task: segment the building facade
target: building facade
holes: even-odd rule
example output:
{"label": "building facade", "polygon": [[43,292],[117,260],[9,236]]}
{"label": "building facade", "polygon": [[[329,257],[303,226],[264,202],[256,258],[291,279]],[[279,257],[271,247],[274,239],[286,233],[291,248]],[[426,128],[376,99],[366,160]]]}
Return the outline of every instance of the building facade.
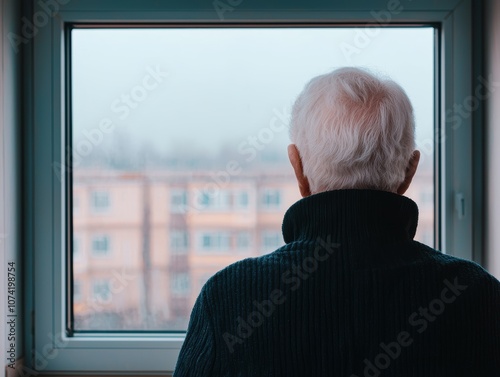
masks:
{"label": "building facade", "polygon": [[[184,331],[187,327],[190,312],[203,284],[215,273],[226,266],[244,258],[259,256],[273,251],[284,244],[281,231],[283,216],[289,206],[300,198],[295,179],[289,170],[244,173],[235,176],[206,172],[151,172],[147,173],[85,170],[81,169],[73,176],[73,229],[72,233],[73,261],[73,305],[74,325],[75,331],[116,330]],[[407,195],[419,204],[419,225],[416,239],[432,245],[434,232],[434,198],[432,174],[424,171],[414,182]]]}

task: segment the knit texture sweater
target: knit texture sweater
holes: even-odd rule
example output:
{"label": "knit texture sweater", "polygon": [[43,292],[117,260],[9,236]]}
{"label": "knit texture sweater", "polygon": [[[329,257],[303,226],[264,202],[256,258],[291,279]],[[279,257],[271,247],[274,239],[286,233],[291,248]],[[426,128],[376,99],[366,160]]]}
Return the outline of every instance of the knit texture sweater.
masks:
{"label": "knit texture sweater", "polygon": [[377,190],[336,190],[313,195],[296,202],[286,213],[282,227],[285,245],[270,254],[237,262],[215,274],[203,287],[192,312],[186,336],[174,373],[174,377],[195,376],[260,376],[312,376],[359,377],[363,376],[432,377],[500,377],[500,283],[477,264],[444,254],[414,240],[419,210],[415,203],[407,197]]}

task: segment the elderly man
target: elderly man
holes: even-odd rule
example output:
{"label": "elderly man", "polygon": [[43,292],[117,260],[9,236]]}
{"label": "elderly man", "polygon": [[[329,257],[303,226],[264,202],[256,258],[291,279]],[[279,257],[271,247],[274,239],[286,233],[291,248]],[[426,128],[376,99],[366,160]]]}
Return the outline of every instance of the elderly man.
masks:
{"label": "elderly man", "polygon": [[285,245],[271,254],[238,262],[217,273],[203,287],[193,310],[185,342],[181,351],[174,376],[287,376],[343,376],[347,377],[376,376],[469,377],[500,376],[500,283],[475,263],[449,256],[413,240],[417,228],[418,209],[414,202],[403,195],[409,186],[417,168],[420,154],[415,150],[413,109],[402,87],[390,80],[377,78],[365,70],[345,68],[315,78],[308,83],[293,107],[290,133],[293,144],[289,146],[288,152],[303,199],[291,206],[285,214],[282,227]]}

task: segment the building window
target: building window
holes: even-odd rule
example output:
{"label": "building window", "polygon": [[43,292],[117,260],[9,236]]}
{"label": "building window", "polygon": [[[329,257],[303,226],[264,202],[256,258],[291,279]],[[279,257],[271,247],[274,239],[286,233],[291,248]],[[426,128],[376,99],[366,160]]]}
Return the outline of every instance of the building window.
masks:
{"label": "building window", "polygon": [[212,191],[204,190],[199,192],[197,200],[198,200],[198,206],[200,210],[214,211],[223,210],[228,210],[230,207],[230,193],[226,190],[214,190]]}
{"label": "building window", "polygon": [[284,244],[282,233],[277,231],[263,231],[261,239],[262,251],[265,253],[273,252],[274,251]]}
{"label": "building window", "polygon": [[110,301],[111,297],[110,283],[109,280],[95,280],[92,285],[93,289],[93,296],[94,300],[102,302],[105,302]]}
{"label": "building window", "polygon": [[202,251],[220,252],[225,252],[229,251],[230,245],[230,236],[228,232],[219,232],[205,232],[201,233],[199,239],[200,243],[199,244]]}
{"label": "building window", "polygon": [[179,189],[175,189],[171,191],[170,202],[170,209],[171,213],[185,213],[187,210],[188,201],[187,200],[187,192],[184,190]]}
{"label": "building window", "polygon": [[92,252],[93,256],[105,256],[109,255],[110,251],[110,237],[107,235],[97,235],[92,238]]}
{"label": "building window", "polygon": [[188,233],[185,231],[172,230],[170,233],[170,249],[173,254],[182,254],[186,252],[188,248]]}
{"label": "building window", "polygon": [[190,290],[190,277],[188,273],[176,273],[171,276],[171,291],[173,295],[180,296],[185,296],[189,294]]}
{"label": "building window", "polygon": [[105,191],[96,191],[92,192],[92,199],[91,197],[92,209],[96,212],[103,212],[109,209],[110,205],[110,202],[109,193]]}
{"label": "building window", "polygon": [[249,196],[247,191],[240,191],[235,194],[235,206],[238,208],[246,209],[249,205]]}
{"label": "building window", "polygon": [[236,249],[239,251],[246,251],[250,248],[251,244],[251,236],[250,232],[244,231],[245,232],[241,232],[237,233],[236,238]]}
{"label": "building window", "polygon": [[261,204],[263,208],[268,209],[279,209],[281,205],[281,191],[276,189],[268,189],[263,191]]}

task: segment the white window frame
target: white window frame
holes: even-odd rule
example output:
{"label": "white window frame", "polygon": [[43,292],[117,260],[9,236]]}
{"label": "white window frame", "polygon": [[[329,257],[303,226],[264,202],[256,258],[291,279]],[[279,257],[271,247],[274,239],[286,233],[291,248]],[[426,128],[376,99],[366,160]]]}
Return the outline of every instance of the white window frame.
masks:
{"label": "white window frame", "polygon": [[[57,17],[47,17],[47,23],[39,27],[25,53],[25,86],[26,98],[24,111],[26,136],[23,142],[27,155],[25,164],[27,185],[25,190],[27,227],[26,256],[26,318],[33,318],[33,322],[27,321],[25,345],[25,364],[36,371],[35,355],[44,359],[42,373],[89,373],[93,372],[131,374],[170,373],[173,369],[185,335],[177,333],[110,334],[97,333],[72,334],[65,307],[67,288],[65,269],[68,263],[66,249],[72,235],[64,230],[68,213],[65,180],[71,170],[63,171],[62,179],[55,171],[53,164],[64,161],[67,135],[63,125],[68,117],[65,105],[66,78],[64,53],[67,43],[66,25],[73,23],[167,23],[171,22],[215,24],[219,26],[288,24],[297,26],[309,24],[349,24],[363,28],[368,23],[377,24],[372,11],[387,10],[388,0],[314,1],[298,0],[288,7],[265,0],[240,1],[222,15],[216,12],[211,1],[202,4],[191,0],[177,0],[161,2],[153,0],[57,0],[60,9]],[[477,37],[472,32],[473,7],[479,6],[471,0],[421,0],[412,2],[401,0],[404,10],[390,14],[392,24],[434,24],[438,29],[436,104],[439,109],[435,126],[446,136],[436,143],[436,169],[439,179],[436,186],[436,238],[436,247],[450,254],[481,262],[482,161],[480,152],[482,145],[481,108],[469,118],[463,119],[462,126],[454,131],[445,114],[453,109],[453,105],[472,95],[481,71],[474,50]],[[29,21],[37,12],[44,13],[42,1],[30,0],[25,8],[25,16]],[[455,209],[456,198],[463,198],[462,207]],[[457,211],[464,207],[463,216]]]}

